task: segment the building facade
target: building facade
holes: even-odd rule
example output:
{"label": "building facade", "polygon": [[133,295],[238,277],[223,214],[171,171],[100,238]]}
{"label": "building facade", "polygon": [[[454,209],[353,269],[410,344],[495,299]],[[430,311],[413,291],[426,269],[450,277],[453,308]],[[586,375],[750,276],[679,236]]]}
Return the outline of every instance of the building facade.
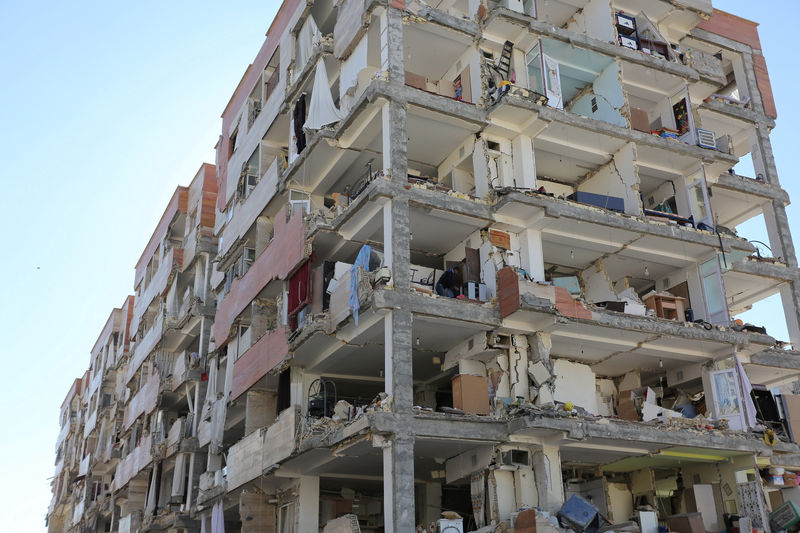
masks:
{"label": "building facade", "polygon": [[[285,0],[225,110],[214,165],[204,163],[188,187],[178,187],[135,268],[134,294],[112,312],[93,349],[87,374],[74,382],[62,406],[48,525],[51,532],[225,532],[414,531],[435,524],[446,510],[460,515],[462,531],[513,527],[525,509],[535,509],[539,529],[559,529],[550,520],[573,495],[583,495],[611,523],[651,519],[670,526],[669,517],[700,510],[705,530],[723,531],[728,513],[747,517],[757,529],[769,530],[768,513],[786,501],[799,500],[800,420],[800,276],[769,137],[777,113],[755,23],[715,9],[707,0],[575,0],[315,1]],[[736,319],[753,304],[779,293],[789,338],[776,340],[764,326]],[[761,225],[769,243],[747,239],[735,229],[749,220]]]}

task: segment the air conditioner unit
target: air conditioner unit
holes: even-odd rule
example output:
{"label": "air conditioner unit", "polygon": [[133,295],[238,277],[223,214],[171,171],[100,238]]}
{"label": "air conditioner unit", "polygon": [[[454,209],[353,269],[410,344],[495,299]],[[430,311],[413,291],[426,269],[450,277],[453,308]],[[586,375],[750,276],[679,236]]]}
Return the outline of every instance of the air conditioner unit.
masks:
{"label": "air conditioner unit", "polygon": [[696,131],[697,135],[697,144],[701,147],[711,149],[717,149],[716,136],[715,132],[698,128]]}
{"label": "air conditioner unit", "polygon": [[503,451],[501,454],[501,464],[509,466],[531,466],[530,450],[513,449],[511,450]]}
{"label": "air conditioner unit", "polygon": [[248,195],[256,186],[259,180],[257,174],[253,173],[248,173],[246,176],[246,190]]}

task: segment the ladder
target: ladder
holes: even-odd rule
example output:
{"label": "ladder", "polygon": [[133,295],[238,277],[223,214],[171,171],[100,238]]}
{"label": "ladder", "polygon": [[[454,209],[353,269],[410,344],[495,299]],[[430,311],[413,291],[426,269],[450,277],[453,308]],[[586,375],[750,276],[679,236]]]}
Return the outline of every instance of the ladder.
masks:
{"label": "ladder", "polygon": [[504,80],[509,80],[511,68],[512,51],[514,46],[513,42],[505,41],[497,69],[500,74]]}

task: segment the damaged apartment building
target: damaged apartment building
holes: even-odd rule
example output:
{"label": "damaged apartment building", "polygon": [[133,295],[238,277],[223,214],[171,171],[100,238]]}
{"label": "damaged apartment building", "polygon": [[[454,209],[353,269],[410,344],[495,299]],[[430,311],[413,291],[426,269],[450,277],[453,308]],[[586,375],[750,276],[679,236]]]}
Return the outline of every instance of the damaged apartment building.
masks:
{"label": "damaged apartment building", "polygon": [[[187,187],[178,187],[135,268],[134,293],[113,311],[92,349],[88,372],[74,382],[62,404],[49,532],[237,532],[592,531],[612,523],[610,530],[693,533],[749,527],[765,531],[784,529],[785,511],[800,497],[800,276],[769,136],[777,115],[756,24],[713,8],[709,0],[284,0],[262,46],[223,111],[215,165],[204,164]],[[737,315],[778,294],[789,338],[777,339],[772,324],[743,322]],[[747,221],[763,228],[768,244],[736,232]],[[577,520],[576,507],[588,512],[592,523]]]}

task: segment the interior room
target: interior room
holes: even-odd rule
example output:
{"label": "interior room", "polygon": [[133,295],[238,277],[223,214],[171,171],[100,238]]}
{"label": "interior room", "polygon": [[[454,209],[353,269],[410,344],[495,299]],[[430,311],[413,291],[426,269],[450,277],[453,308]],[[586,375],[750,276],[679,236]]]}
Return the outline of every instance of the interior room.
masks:
{"label": "interior room", "polygon": [[[619,80],[619,66],[613,58],[549,38],[543,38],[526,54],[525,61],[527,65],[528,87],[548,97],[547,105],[620,126],[626,126],[627,122],[622,110],[625,104],[625,99]],[[545,81],[542,74],[543,69],[550,73]],[[541,46],[544,52],[544,61],[540,52]]]}

